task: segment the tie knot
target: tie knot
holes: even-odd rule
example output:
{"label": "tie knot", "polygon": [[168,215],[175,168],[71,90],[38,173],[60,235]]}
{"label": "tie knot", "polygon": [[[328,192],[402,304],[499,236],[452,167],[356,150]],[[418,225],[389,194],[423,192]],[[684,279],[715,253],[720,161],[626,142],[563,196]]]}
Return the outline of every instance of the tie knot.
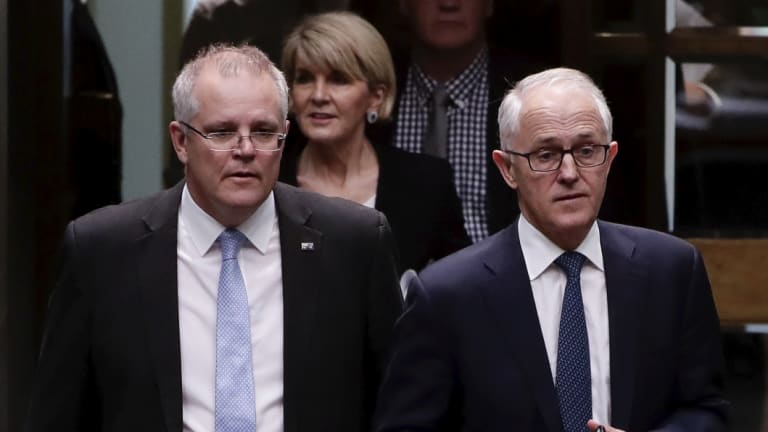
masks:
{"label": "tie knot", "polygon": [[568,251],[559,256],[555,261],[555,262],[566,274],[569,278],[580,275],[580,272],[586,258],[585,256],[580,253],[573,251]]}
{"label": "tie knot", "polygon": [[222,232],[218,238],[222,253],[222,260],[231,259],[236,259],[239,249],[246,240],[246,237],[239,231],[235,229],[227,229]]}
{"label": "tie knot", "polygon": [[445,85],[441,83],[437,83],[433,89],[432,93],[431,98],[433,105],[443,107],[447,107],[450,100],[450,97],[447,92]]}

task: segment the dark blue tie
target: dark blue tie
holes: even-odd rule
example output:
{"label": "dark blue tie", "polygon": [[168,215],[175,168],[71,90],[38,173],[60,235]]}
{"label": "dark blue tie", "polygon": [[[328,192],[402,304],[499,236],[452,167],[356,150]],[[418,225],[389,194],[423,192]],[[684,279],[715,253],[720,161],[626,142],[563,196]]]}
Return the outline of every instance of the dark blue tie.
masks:
{"label": "dark blue tie", "polygon": [[587,431],[587,422],[592,416],[591,381],[588,338],[581,291],[580,278],[581,269],[586,257],[577,252],[566,252],[554,261],[567,274],[567,281],[563,301],[559,332],[556,374],[556,388],[558,396],[561,416],[565,432],[580,432]]}
{"label": "dark blue tie", "polygon": [[255,401],[252,360],[252,352],[249,311],[247,294],[237,257],[240,247],[248,239],[240,232],[233,229],[227,229],[219,237],[222,255],[222,262],[217,299],[216,354],[215,432],[254,432],[256,428]]}

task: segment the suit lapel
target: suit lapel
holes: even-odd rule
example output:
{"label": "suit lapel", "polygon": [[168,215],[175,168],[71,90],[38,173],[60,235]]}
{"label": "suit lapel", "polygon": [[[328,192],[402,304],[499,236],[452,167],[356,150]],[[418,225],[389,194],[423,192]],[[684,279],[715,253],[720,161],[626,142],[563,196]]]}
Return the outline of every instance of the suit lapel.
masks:
{"label": "suit lapel", "polygon": [[644,277],[633,257],[636,244],[611,224],[599,222],[601,245],[603,253],[608,304],[610,352],[611,400],[611,422],[614,426],[624,428],[629,424],[632,408],[632,396],[634,389],[637,327],[642,321],[639,315],[642,308],[641,296]]}
{"label": "suit lapel", "polygon": [[150,351],[150,355],[154,365],[167,431],[181,431],[182,425],[181,379],[177,284],[177,218],[183,182],[159,196],[155,205],[143,218],[149,232],[137,240],[136,245],[139,290],[143,307],[143,321]]}
{"label": "suit lapel", "polygon": [[308,226],[312,213],[311,209],[301,202],[294,189],[278,183],[274,190],[279,224],[281,249],[284,317],[284,415],[286,432],[295,432],[300,429],[300,418],[298,405],[301,399],[300,393],[304,379],[302,363],[312,356],[311,344],[312,340],[312,331],[315,327],[315,318],[318,292],[317,287],[324,283],[317,278],[323,276],[322,264],[324,252],[322,242],[323,238],[322,233]]}
{"label": "suit lapel", "polygon": [[554,386],[529,280],[518,236],[517,225],[515,222],[499,234],[489,248],[485,262],[486,268],[490,274],[490,279],[480,286],[486,301],[486,305],[497,322],[501,331],[506,337],[522,370],[522,375],[529,380],[529,388],[535,398],[548,429],[553,432],[562,431],[558,404]]}

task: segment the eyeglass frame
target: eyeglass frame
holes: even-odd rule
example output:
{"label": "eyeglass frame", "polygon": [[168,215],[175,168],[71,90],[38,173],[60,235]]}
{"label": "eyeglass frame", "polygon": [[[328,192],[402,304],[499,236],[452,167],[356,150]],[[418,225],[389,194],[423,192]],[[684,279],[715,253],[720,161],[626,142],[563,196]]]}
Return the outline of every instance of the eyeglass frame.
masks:
{"label": "eyeglass frame", "polygon": [[[212,151],[234,151],[241,148],[241,142],[243,138],[248,138],[255,150],[265,152],[275,152],[281,150],[285,142],[287,135],[286,133],[278,132],[252,132],[247,135],[241,135],[236,132],[214,132],[207,134],[200,131],[186,122],[179,120],[178,122],[185,127],[191,130],[204,139],[208,141],[213,141],[212,134],[232,134],[232,138],[237,137],[237,146],[227,149],[214,148],[209,144],[205,145]],[[273,149],[268,149],[260,148],[254,144],[253,135],[269,135],[277,137],[277,148]]]}
{"label": "eyeglass frame", "polygon": [[[530,158],[530,156],[539,152],[544,149],[540,149],[526,153],[522,153],[511,150],[501,149],[501,151],[507,154],[514,155],[526,158],[530,169],[535,172],[553,172],[559,170],[561,167],[566,154],[570,154],[576,166],[582,168],[590,168],[603,165],[607,162],[607,158],[611,144],[592,144],[588,145],[573,147],[567,150],[563,148],[555,149],[547,149],[556,153],[559,152],[560,156],[559,162],[556,167],[546,170],[538,170],[533,168]],[[601,162],[593,165],[582,165],[574,155],[574,150],[578,150],[585,147],[598,147],[604,149],[604,157]]]}

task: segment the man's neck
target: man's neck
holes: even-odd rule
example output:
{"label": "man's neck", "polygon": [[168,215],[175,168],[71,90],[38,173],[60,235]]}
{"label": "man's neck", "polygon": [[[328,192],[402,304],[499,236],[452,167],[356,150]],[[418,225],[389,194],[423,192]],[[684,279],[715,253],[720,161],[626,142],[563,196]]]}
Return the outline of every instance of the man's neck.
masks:
{"label": "man's neck", "polygon": [[458,76],[470,66],[477,56],[485,46],[485,41],[479,41],[472,45],[448,51],[449,50],[438,51],[422,46],[416,45],[412,51],[412,61],[429,77],[439,82],[446,82]]}

